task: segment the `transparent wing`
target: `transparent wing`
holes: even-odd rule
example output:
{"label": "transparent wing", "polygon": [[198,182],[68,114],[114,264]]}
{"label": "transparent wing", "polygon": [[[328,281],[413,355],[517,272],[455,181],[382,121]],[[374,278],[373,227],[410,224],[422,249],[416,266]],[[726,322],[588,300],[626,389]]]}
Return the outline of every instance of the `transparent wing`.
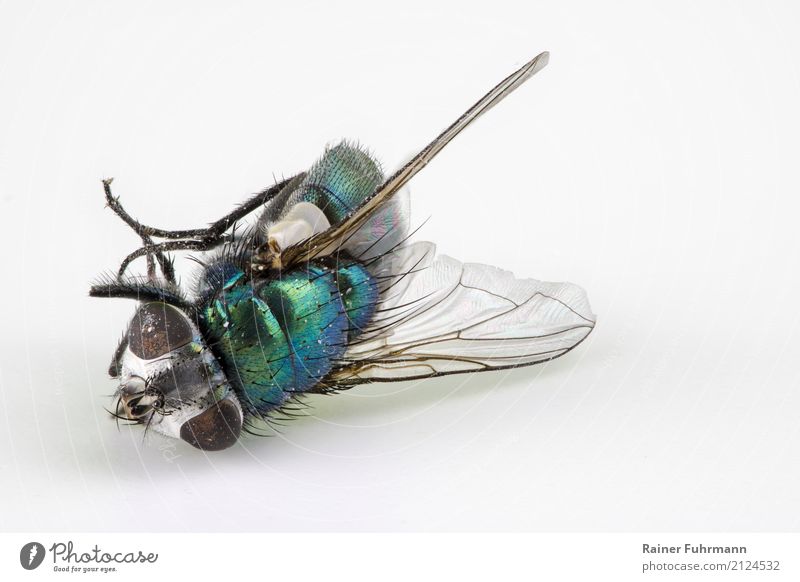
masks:
{"label": "transparent wing", "polygon": [[382,258],[371,267],[373,274],[381,283],[381,297],[376,318],[365,332],[350,345],[341,362],[330,378],[333,384],[349,385],[373,381],[393,381],[528,365],[550,360],[563,355],[581,342],[593,329],[595,322],[586,294],[580,287],[569,283],[551,283],[528,279],[516,279],[510,272],[486,265],[463,263],[444,255],[436,257],[433,243],[419,242],[395,250]]}
{"label": "transparent wing", "polygon": [[354,211],[338,224],[284,251],[283,258],[284,265],[302,263],[315,257],[328,255],[336,252],[369,220],[370,216],[388,200],[418,172],[430,162],[449,142],[474,121],[547,65],[549,52],[543,52],[498,84],[401,168],[386,180]]}
{"label": "transparent wing", "polygon": [[366,221],[349,235],[340,247],[361,261],[367,261],[383,255],[401,245],[409,235],[410,219],[410,193],[408,188],[404,187],[384,203],[380,208],[370,215]]}

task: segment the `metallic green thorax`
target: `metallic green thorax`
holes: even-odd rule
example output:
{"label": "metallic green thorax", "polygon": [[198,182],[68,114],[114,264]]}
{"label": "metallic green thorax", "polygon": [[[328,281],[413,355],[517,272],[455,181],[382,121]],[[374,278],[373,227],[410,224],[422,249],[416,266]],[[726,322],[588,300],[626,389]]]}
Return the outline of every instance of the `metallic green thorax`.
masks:
{"label": "metallic green thorax", "polygon": [[[305,392],[319,384],[343,356],[348,342],[353,340],[372,319],[378,300],[378,285],[362,263],[340,256],[334,261],[315,261],[293,270],[274,272],[269,277],[252,279],[236,264],[222,260],[207,268],[205,275],[206,289],[202,312],[203,333],[239,395],[242,405],[250,411],[262,414],[280,406],[293,394]],[[302,201],[315,204],[325,213],[332,225],[340,221],[369,195],[383,179],[380,169],[366,153],[351,145],[342,144],[328,150],[321,160],[308,172],[306,180],[289,196],[267,211],[267,216],[277,219],[295,204]]]}
{"label": "metallic green thorax", "polygon": [[357,262],[339,264],[334,268],[312,263],[305,268],[283,273],[279,279],[254,282],[247,279],[242,271],[228,269],[229,277],[208,302],[204,310],[204,333],[245,406],[262,413],[281,406],[292,393],[305,392],[317,385],[331,370],[346,349],[346,345],[373,316],[377,298],[377,286],[372,276]]}

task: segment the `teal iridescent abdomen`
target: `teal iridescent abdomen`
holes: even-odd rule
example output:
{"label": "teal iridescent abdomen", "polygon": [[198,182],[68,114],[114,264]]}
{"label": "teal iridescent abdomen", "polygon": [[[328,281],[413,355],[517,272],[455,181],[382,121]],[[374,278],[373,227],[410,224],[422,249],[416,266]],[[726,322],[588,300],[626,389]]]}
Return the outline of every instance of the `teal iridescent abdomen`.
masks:
{"label": "teal iridescent abdomen", "polygon": [[304,268],[281,273],[278,279],[252,281],[239,269],[229,264],[216,264],[216,272],[223,275],[205,303],[203,325],[211,346],[237,391],[243,396],[241,401],[262,414],[280,406],[294,393],[302,393],[316,386],[330,371],[346,350],[347,344],[371,319],[374,313],[378,294],[375,280],[362,265],[354,261],[341,261],[332,268],[322,263],[312,263]]}
{"label": "teal iridescent abdomen", "polygon": [[277,221],[288,213],[295,204],[302,202],[314,204],[323,212],[331,224],[339,223],[368,197],[384,179],[382,171],[377,164],[367,153],[356,146],[344,142],[328,149],[322,157],[312,167],[301,184],[291,192],[286,192],[268,206],[262,218],[265,223]]}

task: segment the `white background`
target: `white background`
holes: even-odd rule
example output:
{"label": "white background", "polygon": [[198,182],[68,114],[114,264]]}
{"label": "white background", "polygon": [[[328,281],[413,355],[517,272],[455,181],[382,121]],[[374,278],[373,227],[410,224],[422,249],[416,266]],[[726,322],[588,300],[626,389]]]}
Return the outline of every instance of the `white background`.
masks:
{"label": "white background", "polygon": [[[568,2],[348,3],[230,3],[206,10],[195,4],[97,2],[0,3],[0,264],[3,268],[0,307],[0,528],[4,530],[201,531],[305,530],[790,531],[800,526],[800,339],[797,332],[800,109],[798,13],[792,2]],[[309,400],[314,410],[270,439],[246,438],[234,449],[208,456],[183,444],[115,425],[104,410],[115,387],[105,374],[113,350],[135,306],[131,302],[88,299],[88,283],[137,246],[137,239],[104,207],[100,178],[113,176],[115,191],[135,216],[161,227],[194,227],[215,219],[274,178],[306,169],[329,143],[346,136],[363,142],[391,169],[433,136],[500,79],[543,49],[551,51],[551,65],[462,135],[411,183],[414,218],[433,217],[419,234],[460,259],[499,265],[523,276],[576,282],[586,288],[600,322],[588,341],[559,361],[530,369],[374,387]]]}

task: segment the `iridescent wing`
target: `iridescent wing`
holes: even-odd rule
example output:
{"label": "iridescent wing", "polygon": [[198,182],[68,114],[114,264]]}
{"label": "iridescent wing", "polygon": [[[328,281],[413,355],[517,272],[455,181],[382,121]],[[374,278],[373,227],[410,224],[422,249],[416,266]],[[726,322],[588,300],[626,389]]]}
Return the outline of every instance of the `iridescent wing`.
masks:
{"label": "iridescent wing", "polygon": [[349,348],[329,379],[332,385],[345,386],[366,382],[414,379],[456,373],[480,371],[529,365],[550,360],[565,354],[584,340],[596,324],[585,293],[579,286],[568,283],[550,283],[529,279],[516,279],[510,272],[486,265],[463,263],[444,255],[436,256],[433,243],[419,242],[398,249],[382,257],[371,271],[382,284],[378,315]]}
{"label": "iridescent wing", "polygon": [[319,256],[325,256],[333,254],[343,247],[360,228],[418,172],[428,164],[449,142],[474,121],[548,64],[549,52],[543,52],[498,84],[407,163],[386,180],[352,212],[341,221],[327,230],[283,251],[282,261],[285,266],[302,263]]}
{"label": "iridescent wing", "polygon": [[505,79],[365,199],[359,207],[321,233],[285,251],[285,263],[294,264],[345,250],[364,262],[380,285],[380,297],[375,318],[353,341],[323,384],[338,388],[366,382],[405,380],[450,374],[524,366],[551,360],[570,351],[587,337],[596,323],[584,291],[576,285],[515,278],[511,273],[487,265],[463,264],[447,256],[437,256],[433,243],[397,244],[406,237],[407,201],[395,194],[463,129],[547,64],[548,54],[544,52]]}

